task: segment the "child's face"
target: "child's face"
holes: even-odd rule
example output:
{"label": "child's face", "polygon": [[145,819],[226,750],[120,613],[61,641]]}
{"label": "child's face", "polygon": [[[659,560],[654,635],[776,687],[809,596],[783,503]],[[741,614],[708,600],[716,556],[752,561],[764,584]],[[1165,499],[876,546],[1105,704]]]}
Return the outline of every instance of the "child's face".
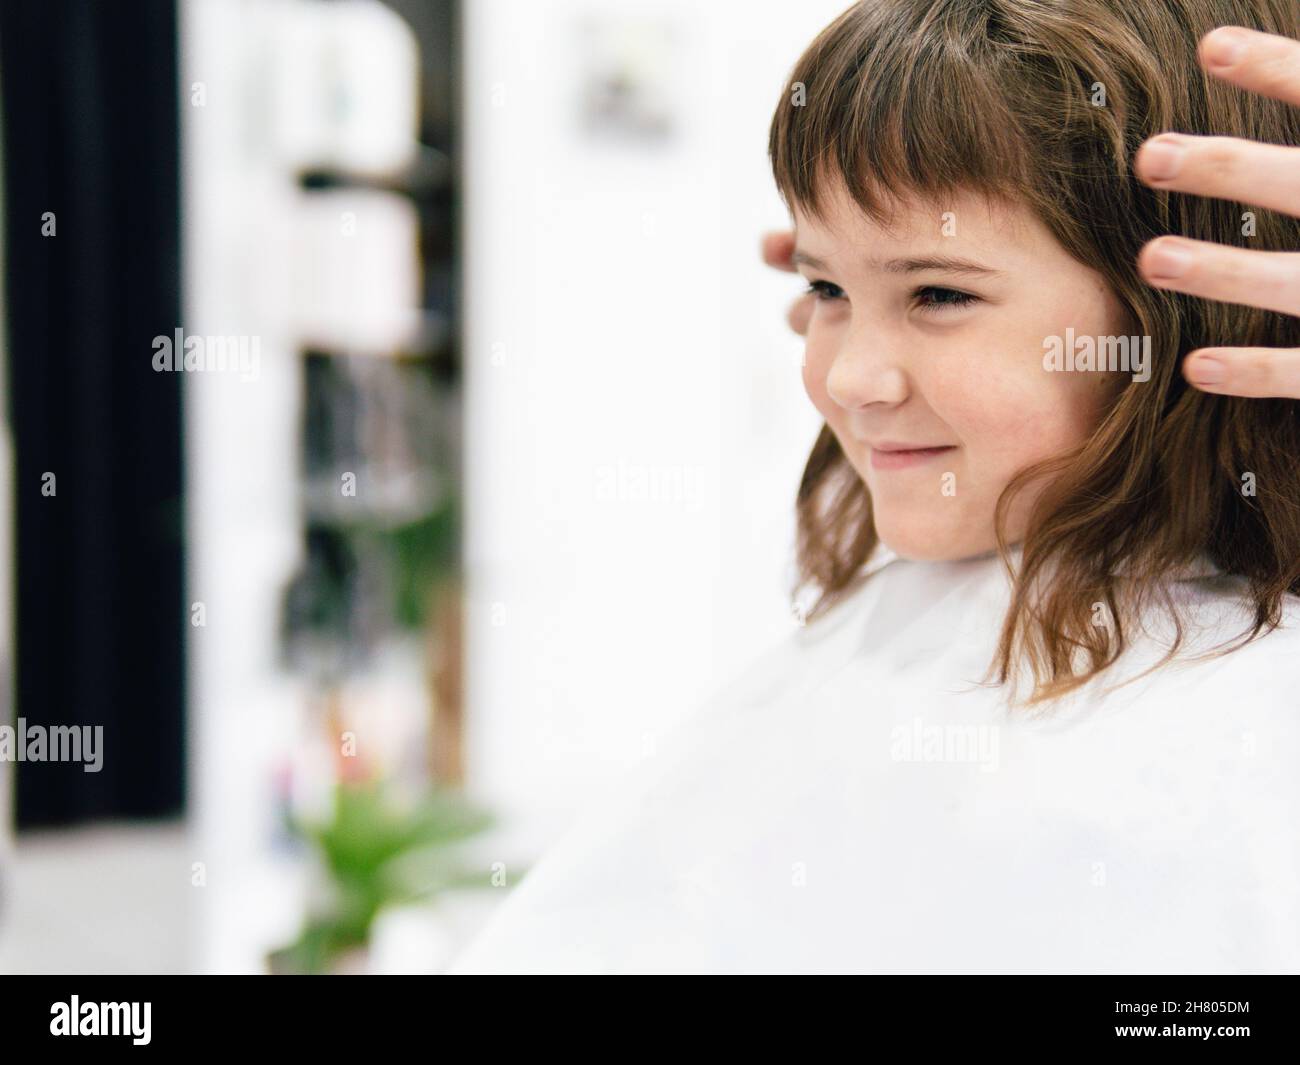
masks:
{"label": "child's face", "polygon": [[[825,226],[796,210],[796,265],[820,291],[807,334],[804,386],[871,494],[877,533],[886,545],[905,558],[954,560],[994,550],[994,505],[1017,471],[1081,444],[1097,426],[1108,400],[1129,377],[1097,371],[1050,372],[1044,369],[1045,340],[1058,335],[1069,351],[1068,327],[1078,336],[1128,336],[1131,330],[1122,306],[1098,274],[1071,258],[1027,208],[990,211],[977,196],[901,208],[890,231],[877,226],[838,188]],[[1028,510],[1042,485],[1032,485],[1018,495],[1006,526],[1012,544],[1022,537]],[[989,273],[957,270],[951,265],[886,263],[939,257],[972,263]]]}

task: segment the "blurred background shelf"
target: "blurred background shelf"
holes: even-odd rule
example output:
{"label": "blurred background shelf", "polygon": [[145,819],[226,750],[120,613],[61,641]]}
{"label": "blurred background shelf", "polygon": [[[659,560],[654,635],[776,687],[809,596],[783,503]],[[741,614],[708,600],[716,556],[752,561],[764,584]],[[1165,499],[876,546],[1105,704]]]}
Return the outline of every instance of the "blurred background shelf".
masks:
{"label": "blurred background shelf", "polygon": [[[443,788],[497,818],[462,849],[475,875],[507,869],[506,888],[440,891],[434,905],[378,893],[364,898],[365,945],[338,950],[331,971],[438,971],[548,846],[671,727],[790,625],[787,583],[795,485],[817,422],[799,388],[800,347],[782,318],[795,284],[760,265],[757,234],[786,220],[765,163],[766,125],[797,41],[809,39],[841,5],[656,0],[176,0],[147,5],[51,5],[45,0],[7,0],[0,10],[4,89],[5,424],[0,430],[0,545],[12,561],[0,583],[0,687],[12,690],[3,718],[105,722],[112,762],[99,777],[0,764],[0,969],[259,972],[338,901],[328,890],[383,864],[329,840],[340,787],[388,779],[397,825],[411,796]],[[255,373],[153,373],[151,339],[182,327],[189,337],[257,338]],[[41,474],[59,470],[58,500],[39,495]],[[58,240],[36,235],[45,210],[58,214]]]}

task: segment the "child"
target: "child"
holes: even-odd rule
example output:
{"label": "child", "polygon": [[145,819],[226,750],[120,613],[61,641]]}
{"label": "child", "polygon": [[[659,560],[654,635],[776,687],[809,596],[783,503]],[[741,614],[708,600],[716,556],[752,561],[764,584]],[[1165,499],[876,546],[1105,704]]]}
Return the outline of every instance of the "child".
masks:
{"label": "child", "polygon": [[1172,194],[1135,179],[1132,153],[1165,128],[1300,145],[1298,113],[1208,77],[1197,67],[1197,41],[1224,22],[1300,37],[1300,18],[1289,0],[1128,0],[874,0],[853,6],[821,33],[797,63],[770,128],[773,173],[795,221],[795,262],[811,286],[804,385],[825,421],[798,489],[800,590],[811,598],[806,625],[677,730],[619,798],[588,816],[537,866],[452,971],[1035,972],[1276,972],[1300,970],[1300,697],[1300,413],[1294,400],[1225,398],[1189,387],[1178,370],[1185,355],[1210,343],[1297,347],[1297,322],[1261,307],[1200,301],[1138,274],[1138,252],[1161,233],[1267,251],[1300,248],[1300,221],[1273,211]]}

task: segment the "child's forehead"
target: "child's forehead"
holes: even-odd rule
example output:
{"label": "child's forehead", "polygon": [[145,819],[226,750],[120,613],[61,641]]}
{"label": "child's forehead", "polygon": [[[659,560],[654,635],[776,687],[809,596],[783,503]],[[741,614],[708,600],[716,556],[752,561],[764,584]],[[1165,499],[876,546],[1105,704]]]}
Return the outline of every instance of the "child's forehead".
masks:
{"label": "child's forehead", "polygon": [[820,220],[801,214],[803,224],[795,223],[793,266],[852,275],[860,271],[905,274],[924,268],[947,270],[986,280],[1074,269],[1073,260],[1045,226],[1032,215],[1023,220],[1012,219],[977,198],[968,202],[964,200],[914,204],[914,210],[895,214],[892,228],[885,228],[857,208],[851,222],[836,222],[831,216]]}
{"label": "child's forehead", "polygon": [[839,221],[861,220],[878,225],[888,225],[891,221],[920,217],[931,217],[953,211],[961,211],[986,217],[1025,211],[1026,205],[1008,200],[1005,196],[977,188],[960,186],[941,190],[913,189],[885,189],[875,185],[864,191],[861,198],[854,195],[842,180],[820,182],[816,189],[816,211],[811,203],[795,202],[791,211],[812,221],[818,214]]}
{"label": "child's forehead", "polygon": [[794,236],[814,239],[823,238],[852,239],[856,236],[874,241],[910,241],[928,237],[953,238],[978,234],[984,239],[1014,239],[1022,228],[1024,211],[1007,205],[986,203],[979,195],[958,194],[947,196],[917,196],[896,204],[886,213],[873,215],[851,200],[838,199],[823,205],[819,212],[795,204],[792,210]]}
{"label": "child's forehead", "polygon": [[1018,243],[1026,237],[1025,224],[1032,224],[1033,216],[1026,206],[988,197],[974,190],[959,190],[943,194],[914,193],[892,196],[882,203],[883,210],[874,215],[852,198],[842,186],[831,186],[823,196],[815,213],[811,205],[793,204],[790,211],[797,240],[863,240],[907,242],[937,237],[976,239],[1000,243]]}

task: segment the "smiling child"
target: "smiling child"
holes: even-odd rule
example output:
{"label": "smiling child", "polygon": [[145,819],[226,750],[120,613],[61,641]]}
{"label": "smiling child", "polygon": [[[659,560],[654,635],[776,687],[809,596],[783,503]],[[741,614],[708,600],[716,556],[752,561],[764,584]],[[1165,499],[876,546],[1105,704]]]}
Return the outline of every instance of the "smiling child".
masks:
{"label": "smiling child", "polygon": [[[533,870],[451,972],[1297,972],[1300,963],[1300,513],[1300,403],[1232,398],[1191,388],[1178,369],[1189,352],[1209,344],[1300,345],[1297,320],[1253,306],[1213,303],[1148,283],[1136,265],[1143,248],[1162,233],[1279,253],[1300,248],[1300,222],[1286,214],[1152,188],[1132,172],[1138,145],[1165,129],[1300,145],[1300,111],[1208,77],[1196,60],[1199,39],[1224,23],[1300,37],[1300,9],[1289,0],[873,0],[852,6],[816,38],[796,64],[773,117],[769,144],[776,183],[792,213],[796,264],[814,296],[802,383],[824,421],[798,490],[800,592],[813,596],[805,624],[672,733],[636,777],[586,817]],[[1099,351],[1136,336],[1150,356],[1142,371],[1043,357],[1063,337],[1092,337]]]}

